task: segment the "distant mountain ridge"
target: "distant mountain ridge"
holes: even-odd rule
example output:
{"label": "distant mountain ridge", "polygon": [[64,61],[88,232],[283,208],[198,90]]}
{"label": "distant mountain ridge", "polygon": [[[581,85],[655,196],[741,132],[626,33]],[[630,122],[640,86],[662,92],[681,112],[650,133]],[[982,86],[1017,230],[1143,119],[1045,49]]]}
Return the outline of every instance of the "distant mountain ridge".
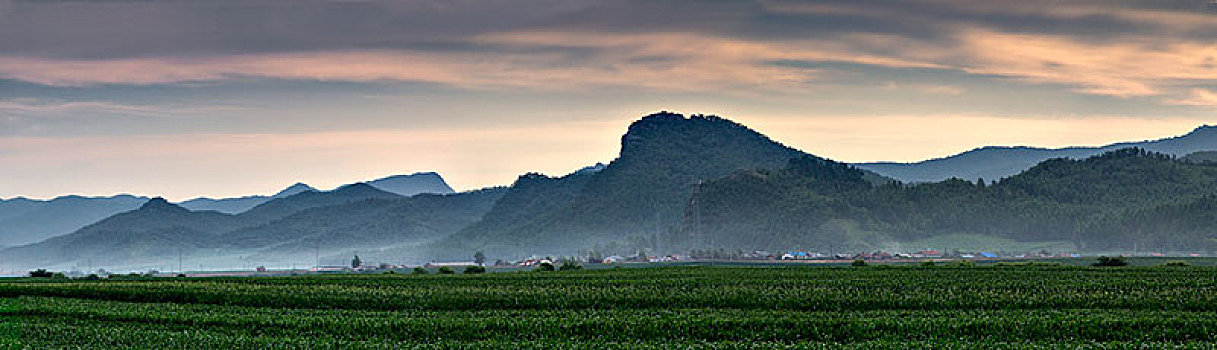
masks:
{"label": "distant mountain ridge", "polygon": [[241,259],[262,259],[267,262],[293,261],[302,263],[312,260],[313,250],[323,244],[326,254],[371,246],[427,242],[448,235],[481,217],[503,190],[495,188],[456,194],[423,194],[407,197],[384,191],[365,183],[356,183],[328,191],[306,191],[268,201],[243,213],[229,214],[212,211],[192,211],[159,198],[150,199],[137,209],[115,215],[71,233],[36,243],[0,250],[0,256],[32,266],[84,266],[102,264],[126,266],[163,261],[179,253],[197,259],[209,256],[241,254]]}
{"label": "distant mountain ridge", "polygon": [[0,246],[11,246],[31,243],[54,236],[71,232],[106,217],[122,212],[136,209],[149,199],[148,198],[128,195],[120,195],[109,197],[86,197],[73,195],[60,197],[50,200],[35,200],[18,198],[0,201]]}
{"label": "distant mountain ridge", "polygon": [[197,198],[178,203],[181,207],[194,211],[201,211],[208,210],[231,214],[241,213],[272,199],[285,197],[304,192],[317,191],[316,189],[306,184],[300,183],[296,183],[271,196],[249,196],[234,198],[213,199],[204,197]]}
{"label": "distant mountain ridge", "polygon": [[1056,158],[1080,159],[1123,148],[1135,147],[1151,151],[1180,157],[1197,151],[1217,150],[1217,126],[1203,125],[1184,135],[1156,140],[1133,142],[1122,142],[1099,147],[1073,147],[1054,149],[1020,146],[1009,147],[993,146],[979,148],[948,157],[932,159],[914,163],[878,162],[853,164],[854,166],[906,182],[936,182],[954,177],[973,181],[980,178],[990,181],[1012,176],[1045,160]]}
{"label": "distant mountain ridge", "polygon": [[421,172],[407,175],[397,175],[369,181],[366,183],[382,190],[398,194],[404,196],[411,196],[424,193],[435,194],[451,194],[455,192],[445,181],[440,175],[434,172]]}
{"label": "distant mountain ridge", "polygon": [[[136,209],[150,199],[143,196],[121,195],[106,197],[89,197],[70,195],[47,200],[38,200],[22,198],[0,199],[0,247],[23,245],[72,232],[110,216]],[[193,211],[213,211],[229,214],[239,214],[275,199],[318,190],[306,184],[296,183],[270,196],[258,195],[216,199],[201,197],[177,203],[180,207]],[[391,176],[367,182],[373,187],[401,195],[410,196],[424,193],[445,194],[454,193],[439,174],[432,172],[421,172],[408,175]]]}

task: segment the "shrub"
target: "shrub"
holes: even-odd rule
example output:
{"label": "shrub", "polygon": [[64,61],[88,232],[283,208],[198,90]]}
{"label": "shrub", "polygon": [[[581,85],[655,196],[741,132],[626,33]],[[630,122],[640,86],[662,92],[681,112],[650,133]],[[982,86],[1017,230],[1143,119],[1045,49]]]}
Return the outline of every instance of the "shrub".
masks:
{"label": "shrub", "polygon": [[472,265],[474,266],[466,266],[463,271],[463,274],[481,274],[486,272],[486,268],[482,266]]}
{"label": "shrub", "polygon": [[861,259],[855,259],[851,264],[851,266],[858,267],[863,267],[868,266],[867,262],[865,260]]}
{"label": "shrub", "polygon": [[1177,267],[1181,267],[1192,266],[1188,262],[1180,260],[1172,260],[1164,263],[1162,266]]}
{"label": "shrub", "polygon": [[935,262],[931,260],[925,260],[920,263],[920,266],[925,267],[931,267],[935,266]]}
{"label": "shrub", "polygon": [[455,274],[455,270],[450,267],[446,266],[442,266],[436,271],[440,274]]}
{"label": "shrub", "polygon": [[176,275],[176,277],[181,278],[188,277],[184,274],[180,273]]}
{"label": "shrub", "polygon": [[561,266],[559,268],[560,271],[577,270],[582,269],[582,266],[572,260],[568,260],[568,261],[563,262]]}
{"label": "shrub", "polygon": [[1108,267],[1113,267],[1124,266],[1128,265],[1127,261],[1122,257],[1118,256],[1114,257],[1100,256],[1098,258],[1098,262],[1094,263],[1093,266]]}
{"label": "shrub", "polygon": [[397,274],[397,272],[393,270],[388,270],[381,273],[383,274],[392,275]]}
{"label": "shrub", "polygon": [[38,270],[30,271],[29,273],[29,277],[38,278],[48,278],[53,277],[54,273],[50,272],[45,269],[36,269]]}
{"label": "shrub", "polygon": [[412,274],[421,275],[429,274],[430,272],[426,268],[422,267],[416,267],[412,269]]}
{"label": "shrub", "polygon": [[547,262],[543,262],[538,265],[536,271],[553,271],[556,269],[555,268],[551,263]]}

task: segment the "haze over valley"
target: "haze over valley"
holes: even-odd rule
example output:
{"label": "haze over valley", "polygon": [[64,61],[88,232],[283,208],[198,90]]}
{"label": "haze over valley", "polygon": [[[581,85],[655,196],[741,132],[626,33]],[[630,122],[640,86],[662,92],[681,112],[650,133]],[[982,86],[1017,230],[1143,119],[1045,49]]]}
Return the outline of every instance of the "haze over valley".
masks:
{"label": "haze over valley", "polygon": [[1213,127],[1202,126],[1185,135],[1092,148],[1041,149],[1026,147],[987,147],[945,158],[910,164],[846,164],[794,149],[723,117],[661,112],[631,122],[621,139],[620,155],[611,161],[556,175],[526,173],[510,184],[456,193],[437,172],[423,172],[359,182],[323,192],[299,182],[272,195],[219,199],[200,198],[174,203],[158,197],[62,197],[42,202],[18,198],[0,201],[0,219],[7,223],[0,257],[8,269],[163,269],[183,263],[198,269],[340,265],[353,253],[370,262],[405,264],[463,260],[476,251],[506,262],[537,256],[689,255],[710,252],[804,251],[825,255],[932,250],[997,251],[1001,254],[1141,252],[1176,254],[1211,254],[1217,240],[1206,228],[1215,223],[1207,208],[1217,205],[1217,163],[1211,163],[1217,140]]}

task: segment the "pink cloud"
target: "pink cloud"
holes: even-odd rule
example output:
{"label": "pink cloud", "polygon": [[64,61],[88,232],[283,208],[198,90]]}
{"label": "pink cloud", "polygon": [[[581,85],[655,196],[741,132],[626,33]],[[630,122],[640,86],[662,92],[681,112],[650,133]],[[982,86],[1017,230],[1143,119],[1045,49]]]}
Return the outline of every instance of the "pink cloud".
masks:
{"label": "pink cloud", "polygon": [[[560,91],[606,87],[620,87],[664,91],[762,95],[775,93],[798,94],[814,92],[823,70],[779,64],[773,62],[837,62],[895,68],[933,68],[1004,77],[1024,82],[1074,86],[1079,93],[1126,97],[1178,95],[1180,86],[1217,81],[1217,44],[1183,39],[1135,38],[1114,42],[1088,42],[1067,36],[1016,34],[972,27],[960,29],[955,42],[926,41],[893,34],[844,34],[832,37],[766,41],[723,37],[691,33],[625,33],[524,31],[482,35],[468,39],[468,44],[497,50],[474,52],[432,52],[395,50],[314,52],[240,55],[188,58],[174,57],[101,60],[74,60],[0,56],[0,76],[51,85],[154,84],[221,80],[236,77],[254,77],[330,81],[405,81],[434,83],[470,89],[526,89]],[[928,88],[922,92],[952,95],[961,92],[951,88]]]}

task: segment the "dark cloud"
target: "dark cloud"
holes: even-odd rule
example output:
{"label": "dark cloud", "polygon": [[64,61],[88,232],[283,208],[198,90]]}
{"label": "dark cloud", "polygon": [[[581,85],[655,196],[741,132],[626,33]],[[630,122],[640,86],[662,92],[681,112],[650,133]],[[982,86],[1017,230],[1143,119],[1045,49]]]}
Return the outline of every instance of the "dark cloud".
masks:
{"label": "dark cloud", "polygon": [[483,33],[505,31],[556,16],[582,7],[581,1],[551,0],[505,1],[322,1],[312,0],[290,1],[218,1],[24,1],[6,4],[0,16],[0,54],[63,58],[106,58],[156,56],[202,55],[366,49],[413,49],[434,50],[455,49],[453,41]]}
{"label": "dark cloud", "polygon": [[[1208,1],[1034,1],[883,0],[794,1],[784,0],[745,1],[731,0],[588,0],[326,1],[312,0],[290,1],[194,1],[151,0],[140,1],[0,1],[0,55],[60,58],[106,58],[375,49],[408,49],[433,51],[472,50],[466,39],[482,34],[524,30],[620,32],[687,32],[759,40],[784,40],[852,33],[878,33],[949,42],[962,27],[980,27],[998,31],[1065,35],[1101,39],[1130,36],[1210,36],[1217,27],[1217,13]],[[1169,16],[1186,16],[1186,24]]]}

